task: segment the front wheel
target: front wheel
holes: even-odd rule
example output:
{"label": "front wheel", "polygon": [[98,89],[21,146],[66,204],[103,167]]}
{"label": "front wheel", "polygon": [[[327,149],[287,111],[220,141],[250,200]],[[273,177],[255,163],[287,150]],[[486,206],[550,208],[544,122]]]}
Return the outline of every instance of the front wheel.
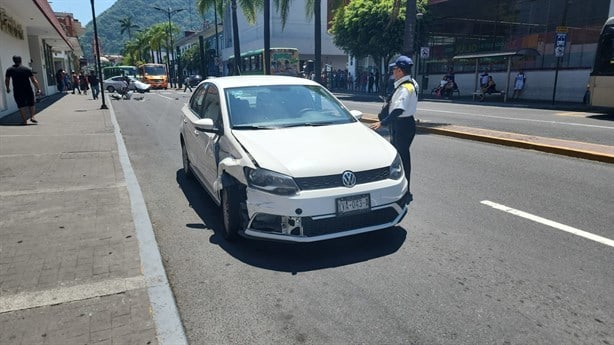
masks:
{"label": "front wheel", "polygon": [[108,86],[107,89],[107,90],[109,93],[113,93],[115,90],[116,89],[112,86]]}
{"label": "front wheel", "polygon": [[241,229],[241,212],[238,188],[232,186],[222,189],[222,214],[224,227],[222,235],[225,240],[229,242],[237,241],[238,237],[238,234]]}

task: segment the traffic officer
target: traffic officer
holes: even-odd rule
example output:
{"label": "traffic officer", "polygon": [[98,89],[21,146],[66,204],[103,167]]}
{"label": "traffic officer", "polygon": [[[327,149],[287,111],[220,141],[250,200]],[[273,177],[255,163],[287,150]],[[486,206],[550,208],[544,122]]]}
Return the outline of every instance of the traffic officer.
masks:
{"label": "traffic officer", "polygon": [[390,125],[390,129],[391,143],[397,150],[402,160],[405,173],[409,186],[411,169],[410,150],[410,146],[415,136],[416,130],[414,115],[417,109],[418,93],[418,84],[411,76],[411,70],[413,66],[413,61],[407,56],[401,55],[396,60],[393,67],[394,87],[394,92],[388,102],[387,110],[387,114],[380,114],[381,120],[370,125],[370,128],[376,130],[383,126]]}

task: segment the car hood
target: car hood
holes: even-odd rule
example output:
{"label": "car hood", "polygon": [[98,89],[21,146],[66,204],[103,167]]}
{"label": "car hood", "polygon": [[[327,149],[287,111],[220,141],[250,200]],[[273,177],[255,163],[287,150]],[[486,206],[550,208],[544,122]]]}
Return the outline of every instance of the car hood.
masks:
{"label": "car hood", "polygon": [[289,175],[295,177],[319,176],[337,174],[347,170],[356,171],[361,171],[389,166],[397,155],[395,148],[377,133],[359,122],[355,123],[314,127],[296,127],[266,130],[232,130],[234,136],[257,163],[260,167]]}

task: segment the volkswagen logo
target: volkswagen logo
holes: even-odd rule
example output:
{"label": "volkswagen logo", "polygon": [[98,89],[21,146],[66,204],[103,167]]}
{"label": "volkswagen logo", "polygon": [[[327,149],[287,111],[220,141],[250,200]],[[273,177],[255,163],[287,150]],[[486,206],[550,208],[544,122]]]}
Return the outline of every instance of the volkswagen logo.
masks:
{"label": "volkswagen logo", "polygon": [[344,171],[342,175],[342,179],[343,185],[350,188],[354,186],[356,183],[356,177],[354,173],[350,171]]}

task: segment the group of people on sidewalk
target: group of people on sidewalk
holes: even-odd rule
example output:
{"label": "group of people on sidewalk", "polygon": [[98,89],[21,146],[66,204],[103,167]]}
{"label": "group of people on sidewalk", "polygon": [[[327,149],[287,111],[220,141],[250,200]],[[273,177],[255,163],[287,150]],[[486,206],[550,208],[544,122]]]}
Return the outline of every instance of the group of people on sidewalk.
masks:
{"label": "group of people on sidewalk", "polygon": [[82,71],[78,74],[72,71],[70,77],[63,69],[59,69],[55,75],[58,91],[67,93],[71,89],[73,94],[77,93],[87,95],[87,92],[91,87],[93,99],[98,99],[100,91],[100,82],[96,73],[92,70],[87,74]]}

